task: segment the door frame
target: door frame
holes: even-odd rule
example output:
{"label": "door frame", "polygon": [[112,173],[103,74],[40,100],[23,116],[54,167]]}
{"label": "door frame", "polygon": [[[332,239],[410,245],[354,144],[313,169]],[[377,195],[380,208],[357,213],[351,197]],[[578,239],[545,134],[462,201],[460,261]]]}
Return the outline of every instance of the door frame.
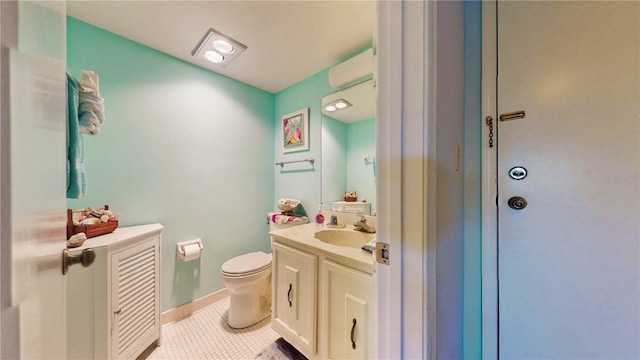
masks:
{"label": "door frame", "polygon": [[482,4],[482,71],[481,102],[483,121],[490,115],[493,119],[493,136],[494,146],[490,148],[488,127],[483,123],[482,140],[482,250],[482,354],[483,359],[497,359],[499,354],[498,347],[499,342],[498,325],[499,316],[498,299],[498,231],[497,217],[498,213],[497,200],[497,153],[499,125],[497,111],[497,0],[485,0]]}
{"label": "door frame", "polygon": [[386,359],[415,358],[430,359],[436,356],[435,314],[436,304],[435,251],[436,163],[436,148],[435,135],[436,117],[437,1],[378,1],[377,62],[377,182],[377,234],[378,240],[390,245],[390,266],[376,264],[377,290],[377,358]]}
{"label": "door frame", "polygon": [[9,62],[10,50],[17,47],[18,23],[9,19],[18,19],[18,2],[0,2],[0,9],[0,23],[0,79],[4,80],[0,82],[0,118],[0,171],[2,175],[0,182],[0,294],[0,358],[20,358],[19,319],[18,309],[13,305],[12,286],[11,280],[12,274],[11,254],[12,246],[11,211],[11,184],[10,180],[11,174],[10,151],[10,91]]}

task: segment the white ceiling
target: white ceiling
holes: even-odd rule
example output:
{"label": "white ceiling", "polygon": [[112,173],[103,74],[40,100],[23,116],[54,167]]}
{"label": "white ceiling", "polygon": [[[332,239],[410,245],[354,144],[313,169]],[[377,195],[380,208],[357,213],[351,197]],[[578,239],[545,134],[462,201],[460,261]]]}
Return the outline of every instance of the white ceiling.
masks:
{"label": "white ceiling", "polygon": [[[88,1],[72,1],[67,4],[68,15],[183,60],[270,92],[276,93],[372,45],[375,28],[376,9],[374,0],[348,1],[275,1],[271,0],[253,1],[236,0],[232,1],[116,1],[110,0]],[[210,27],[246,45],[248,50],[224,69],[191,56],[191,52]]]}

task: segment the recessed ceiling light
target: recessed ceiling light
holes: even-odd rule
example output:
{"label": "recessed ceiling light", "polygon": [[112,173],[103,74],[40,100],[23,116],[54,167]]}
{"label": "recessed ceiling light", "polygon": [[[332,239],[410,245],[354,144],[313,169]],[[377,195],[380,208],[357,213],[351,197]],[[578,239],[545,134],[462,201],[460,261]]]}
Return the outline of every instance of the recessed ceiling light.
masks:
{"label": "recessed ceiling light", "polygon": [[328,112],[331,112],[344,109],[353,106],[352,104],[342,98],[338,99],[337,99],[325,104],[324,106],[324,110]]}
{"label": "recessed ceiling light", "polygon": [[247,49],[246,46],[231,38],[212,29],[209,29],[192,52],[192,56],[198,57],[209,61],[220,67],[225,67]]}
{"label": "recessed ceiling light", "polygon": [[225,59],[223,55],[218,52],[211,50],[209,50],[204,52],[204,58],[213,63],[222,63]]}
{"label": "recessed ceiling light", "polygon": [[348,105],[344,102],[340,101],[335,104],[335,107],[338,109],[343,109],[347,107]]}
{"label": "recessed ceiling light", "polygon": [[225,40],[220,39],[218,40],[214,40],[213,43],[213,48],[219,52],[223,54],[231,54],[235,51],[232,44]]}

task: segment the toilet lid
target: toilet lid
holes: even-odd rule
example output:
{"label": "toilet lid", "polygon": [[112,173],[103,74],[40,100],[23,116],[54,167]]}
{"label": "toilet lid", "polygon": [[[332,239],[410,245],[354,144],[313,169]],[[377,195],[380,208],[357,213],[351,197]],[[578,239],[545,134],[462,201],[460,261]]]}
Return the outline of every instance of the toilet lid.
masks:
{"label": "toilet lid", "polygon": [[261,252],[254,252],[235,257],[226,261],[222,266],[221,269],[223,273],[232,274],[246,274],[260,271],[271,266],[272,255]]}

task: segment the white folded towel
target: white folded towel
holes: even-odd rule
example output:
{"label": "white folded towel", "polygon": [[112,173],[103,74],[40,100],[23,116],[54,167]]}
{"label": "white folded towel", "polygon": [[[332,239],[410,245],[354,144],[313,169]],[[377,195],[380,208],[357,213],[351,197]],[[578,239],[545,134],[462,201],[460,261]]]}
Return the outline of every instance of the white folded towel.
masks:
{"label": "white folded towel", "polygon": [[100,96],[99,89],[99,78],[98,74],[93,71],[87,70],[81,70],[81,76],[80,87],[79,91],[84,92],[90,92],[97,96]]}
{"label": "white folded towel", "polygon": [[95,72],[87,70],[81,70],[82,77],[79,89],[79,99],[78,112],[79,128],[80,132],[90,135],[98,135],[100,131],[100,127],[104,121],[105,117],[104,112],[104,99],[100,97],[99,84],[99,77]]}

